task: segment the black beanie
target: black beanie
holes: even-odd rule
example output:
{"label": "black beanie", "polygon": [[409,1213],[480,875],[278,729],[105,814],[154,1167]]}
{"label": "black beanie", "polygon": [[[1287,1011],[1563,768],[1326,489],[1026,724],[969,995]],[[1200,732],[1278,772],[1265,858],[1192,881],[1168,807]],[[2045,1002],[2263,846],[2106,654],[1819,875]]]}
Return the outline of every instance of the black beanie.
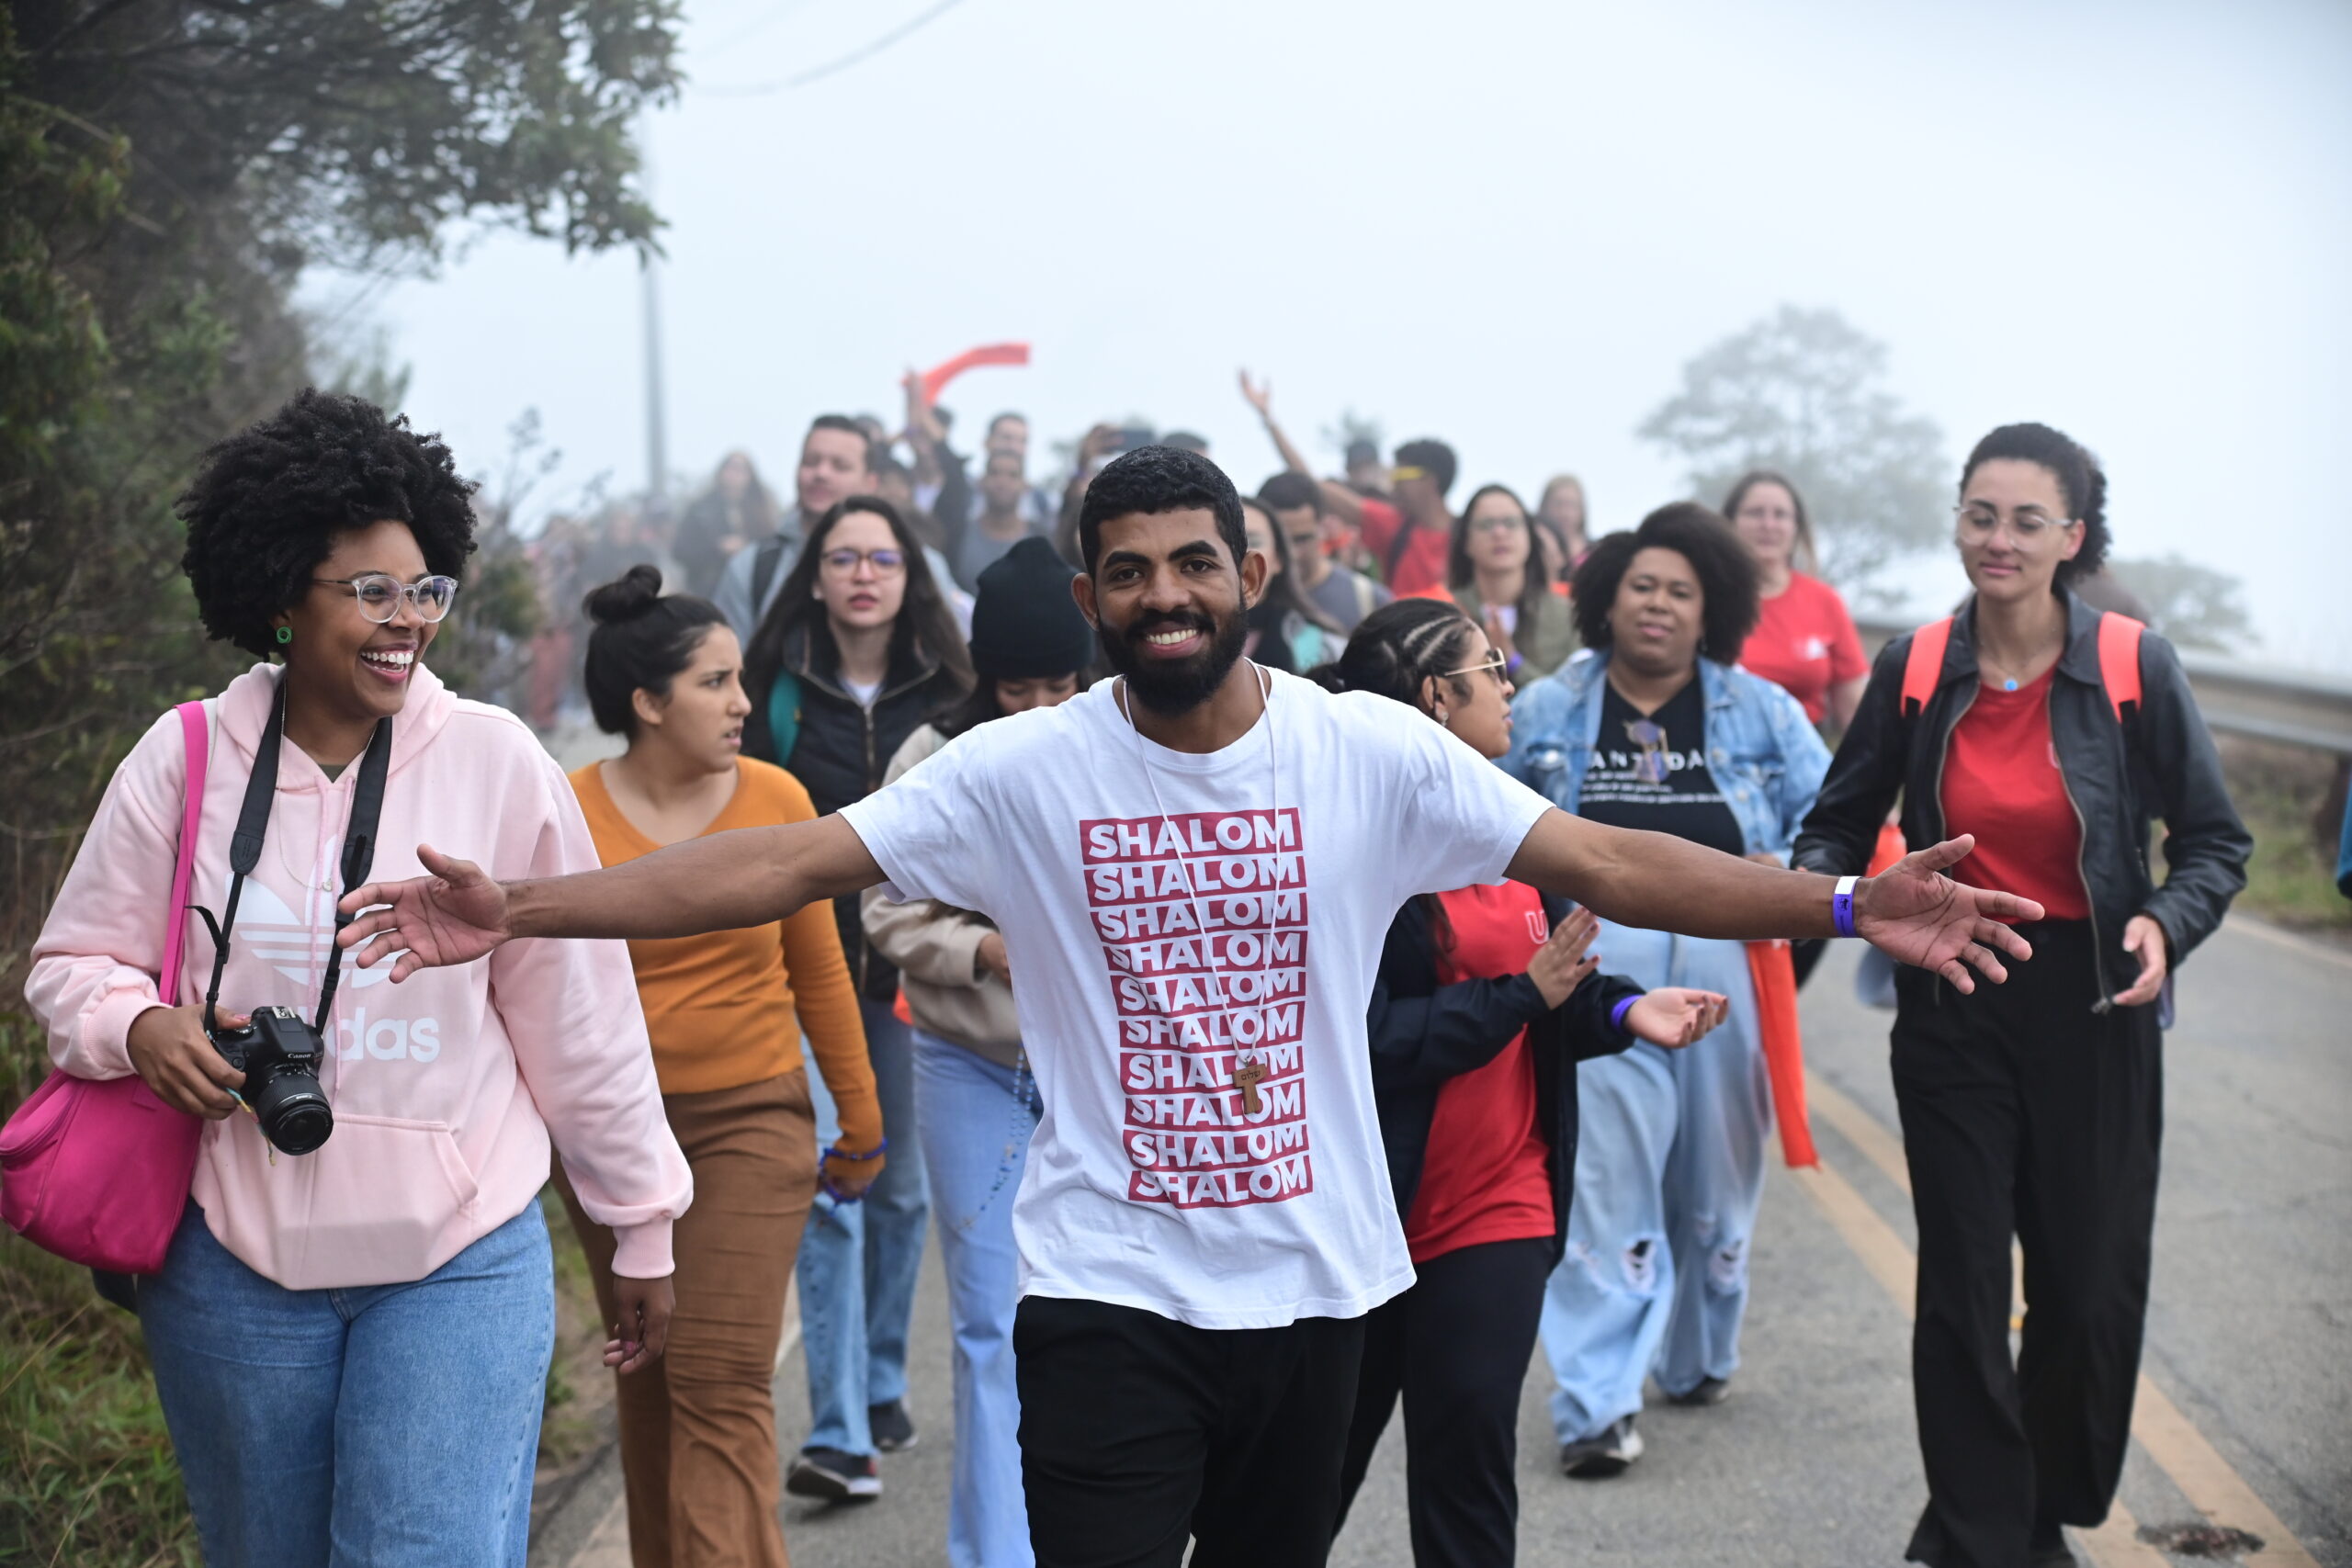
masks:
{"label": "black beanie", "polygon": [[1096,633],[1075,604],[1069,587],[1076,573],[1045,537],[1034,536],[1023,538],[978,576],[969,652],[974,669],[984,677],[1014,680],[1065,676],[1083,671],[1096,660]]}

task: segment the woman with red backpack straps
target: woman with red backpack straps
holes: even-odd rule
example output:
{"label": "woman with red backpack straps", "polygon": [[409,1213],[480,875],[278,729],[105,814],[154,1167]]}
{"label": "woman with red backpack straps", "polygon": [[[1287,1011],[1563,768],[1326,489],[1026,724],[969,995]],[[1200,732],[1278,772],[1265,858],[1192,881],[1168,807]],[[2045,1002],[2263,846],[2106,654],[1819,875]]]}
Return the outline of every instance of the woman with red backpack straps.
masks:
{"label": "woman with red backpack straps", "polygon": [[[2043,904],[2047,919],[2021,931],[2035,951],[2007,985],[1963,995],[1930,974],[1899,973],[1892,1060],[1919,1237],[1914,1392],[1929,1498],[1906,1555],[1939,1568],[2036,1568],[2075,1562],[2060,1527],[2098,1525],[2109,1507],[2125,1456],[2145,1315],[2161,1125],[2161,1006],[2171,971],[2222,919],[2253,847],[2226,795],[2217,755],[2170,644],[2131,621],[2089,607],[2070,586],[2106,557],[2105,479],[2088,451],[2050,426],[2029,423],[1999,427],[1978,444],[1963,469],[1954,540],[1974,592],[1955,615],[1887,646],[1793,851],[1796,865],[1830,874],[1860,873],[1898,791],[1910,842],[1973,833],[1974,852],[1951,871],[1957,881],[2014,889]],[[2008,1346],[2011,1236],[2025,1253],[2027,1316],[2015,1366]],[[2152,818],[2165,822],[2165,880],[2155,883],[2145,855]]]}

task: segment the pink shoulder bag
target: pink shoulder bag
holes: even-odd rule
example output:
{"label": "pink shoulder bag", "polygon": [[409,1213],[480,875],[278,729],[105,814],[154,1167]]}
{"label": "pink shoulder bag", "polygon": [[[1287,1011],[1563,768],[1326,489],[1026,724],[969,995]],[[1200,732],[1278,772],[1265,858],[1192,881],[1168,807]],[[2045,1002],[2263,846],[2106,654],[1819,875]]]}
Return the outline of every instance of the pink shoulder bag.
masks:
{"label": "pink shoulder bag", "polygon": [[[29,1241],[71,1261],[112,1273],[144,1274],[160,1270],[188,1198],[203,1124],[200,1119],[164,1104],[137,1076],[94,1081],[54,1071],[0,1128],[0,1218]],[[176,1005],[194,860],[209,756],[209,728],[202,702],[178,705],[187,754],[187,784],[158,989],[163,1006]]]}

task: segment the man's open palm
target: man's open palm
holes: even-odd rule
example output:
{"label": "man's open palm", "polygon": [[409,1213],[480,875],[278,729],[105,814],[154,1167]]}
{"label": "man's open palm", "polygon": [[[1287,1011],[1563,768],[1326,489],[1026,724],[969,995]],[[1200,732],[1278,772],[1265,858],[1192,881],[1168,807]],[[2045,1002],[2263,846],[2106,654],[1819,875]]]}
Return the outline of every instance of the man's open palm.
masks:
{"label": "man's open palm", "polygon": [[424,967],[461,964],[484,956],[512,935],[505,889],[472,863],[450,858],[421,844],[418,857],[432,875],[401,882],[369,884],[346,896],[337,907],[345,913],[380,905],[353,920],[335,939],[345,947],[355,949],[359,966],[369,967],[398,953],[390,978],[398,983]]}
{"label": "man's open palm", "polygon": [[1973,837],[1965,835],[1909,853],[1883,874],[1860,884],[1855,910],[1856,933],[1901,961],[1937,973],[1964,994],[1975,988],[1972,967],[1997,984],[2007,977],[2000,954],[2021,960],[2031,957],[2031,947],[2009,927],[2043,919],[2042,907],[2016,895],[1976,888],[1942,875],[1943,870],[1965,858],[1973,849]]}

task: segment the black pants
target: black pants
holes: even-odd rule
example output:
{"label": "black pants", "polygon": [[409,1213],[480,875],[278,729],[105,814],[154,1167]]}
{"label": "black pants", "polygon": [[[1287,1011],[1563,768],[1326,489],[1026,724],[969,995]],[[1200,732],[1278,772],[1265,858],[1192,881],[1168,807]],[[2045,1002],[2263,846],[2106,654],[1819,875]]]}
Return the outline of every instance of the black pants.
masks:
{"label": "black pants", "polygon": [[1193,1568],[1321,1568],[1338,1517],[1340,1464],[1362,1354],[1364,1319],[1306,1318],[1280,1328],[1209,1331],[1140,1310],[1094,1302],[1026,1297],[1018,1305],[1014,1328],[1023,1483],[1033,1545],[1039,1568],[1178,1568],[1191,1536]]}
{"label": "black pants", "polygon": [[1410,1534],[1416,1568],[1496,1568],[1514,1562],[1518,1500],[1515,1482],[1516,1436],[1521,1395],[1532,1356],[1545,1286],[1556,1255],[1551,1237],[1472,1246],[1416,1265],[1417,1283],[1367,1315],[1363,1356],[1341,1484],[1340,1519],[1359,1489],[1400,1393],[1404,1402]]}
{"label": "black pants", "polygon": [[[2088,923],[2054,921],[2022,929],[2036,955],[1966,998],[1924,971],[1901,970],[1891,1058],[1914,1190],[1920,1247],[1913,1357],[1917,1422],[1930,1497],[1907,1556],[1939,1568],[2019,1568],[2033,1529],[2101,1523],[2114,1496],[2128,1443],[2148,1293],[2162,1116],[2161,1042],[2154,1005],[2093,1014],[2098,994]],[[2014,1368],[2009,1347],[2012,1234],[2024,1251],[2027,1315]],[[2133,968],[2118,945],[2119,971]]]}

